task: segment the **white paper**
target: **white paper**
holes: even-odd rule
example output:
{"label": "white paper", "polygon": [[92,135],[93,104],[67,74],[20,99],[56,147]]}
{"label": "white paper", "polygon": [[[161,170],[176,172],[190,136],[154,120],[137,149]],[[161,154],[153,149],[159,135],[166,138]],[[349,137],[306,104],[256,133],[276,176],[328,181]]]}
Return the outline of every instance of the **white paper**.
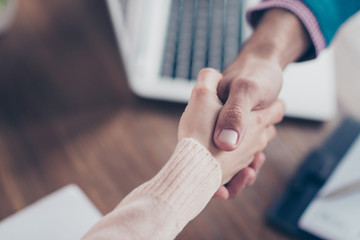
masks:
{"label": "white paper", "polygon": [[322,238],[338,240],[360,240],[360,191],[355,191],[351,193],[331,198],[326,198],[322,197],[331,192],[342,187],[360,180],[360,135],[354,142],[351,147],[345,155],[343,159],[318,194],[305,211],[299,222],[299,227],[304,230]]}
{"label": "white paper", "polygon": [[0,222],[0,239],[5,240],[21,240],[25,239],[48,240],[79,240],[89,229],[93,225],[103,216],[99,211],[81,190],[78,186],[71,184],[43,198],[11,216],[6,218]]}

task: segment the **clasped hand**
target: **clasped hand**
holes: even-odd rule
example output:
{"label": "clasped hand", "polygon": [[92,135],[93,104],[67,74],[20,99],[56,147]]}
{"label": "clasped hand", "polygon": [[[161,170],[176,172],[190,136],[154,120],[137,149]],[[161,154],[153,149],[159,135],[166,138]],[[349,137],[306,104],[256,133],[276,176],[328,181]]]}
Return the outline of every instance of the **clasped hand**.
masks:
{"label": "clasped hand", "polygon": [[246,186],[250,185],[254,182],[257,172],[265,160],[265,156],[262,152],[270,140],[275,137],[276,131],[274,125],[282,120],[284,111],[284,106],[282,102],[278,100],[274,102],[268,107],[262,110],[250,111],[247,115],[247,131],[243,133],[241,143],[234,149],[227,151],[222,150],[215,145],[214,138],[214,130],[216,136],[216,127],[219,119],[219,113],[225,108],[218,96],[218,88],[224,80],[222,75],[216,69],[204,69],[199,73],[197,82],[193,90],[188,104],[180,120],[178,132],[178,140],[185,138],[191,138],[195,139],[205,146],[220,163],[222,172],[222,183],[227,185],[221,186],[214,197],[225,199],[233,197],[238,193]]}

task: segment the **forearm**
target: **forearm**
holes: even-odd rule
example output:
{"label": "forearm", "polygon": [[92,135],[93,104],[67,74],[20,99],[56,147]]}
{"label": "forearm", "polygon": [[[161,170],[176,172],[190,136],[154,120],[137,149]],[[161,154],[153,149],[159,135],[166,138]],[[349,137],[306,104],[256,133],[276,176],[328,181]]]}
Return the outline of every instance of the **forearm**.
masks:
{"label": "forearm", "polygon": [[236,62],[242,62],[249,58],[255,58],[273,62],[279,65],[283,69],[290,63],[296,60],[304,54],[311,46],[310,37],[299,19],[292,13],[284,9],[275,8],[266,11],[255,29],[254,33],[246,43],[240,53]]}
{"label": "forearm", "polygon": [[182,229],[186,224],[202,211],[209,201],[220,185],[221,179],[220,165],[207,149],[195,140],[187,138],[180,141],[174,153],[168,162],[156,176],[149,181],[141,185],[124,198],[118,206],[95,225],[83,238],[88,240],[93,239],[173,239]]}

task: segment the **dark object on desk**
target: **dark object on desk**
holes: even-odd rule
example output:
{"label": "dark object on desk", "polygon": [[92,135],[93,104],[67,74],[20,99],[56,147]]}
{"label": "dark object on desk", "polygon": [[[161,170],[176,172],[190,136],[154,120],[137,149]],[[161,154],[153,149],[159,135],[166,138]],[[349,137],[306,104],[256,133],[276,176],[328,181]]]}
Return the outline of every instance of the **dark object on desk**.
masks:
{"label": "dark object on desk", "polygon": [[342,122],[338,128],[329,139],[325,142],[323,146],[313,151],[307,156],[291,181],[286,191],[276,203],[272,207],[268,213],[268,220],[270,224],[300,239],[318,240],[321,239],[301,230],[298,226],[298,222],[301,216],[307,207],[341,160],[349,148],[360,133],[360,123],[350,118],[347,118]]}

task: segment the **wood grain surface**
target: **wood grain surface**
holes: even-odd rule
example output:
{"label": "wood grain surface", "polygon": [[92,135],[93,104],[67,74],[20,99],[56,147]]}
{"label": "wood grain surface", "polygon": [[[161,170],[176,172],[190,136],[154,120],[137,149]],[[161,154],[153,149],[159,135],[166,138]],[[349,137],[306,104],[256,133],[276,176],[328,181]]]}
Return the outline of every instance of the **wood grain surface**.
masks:
{"label": "wood grain surface", "polygon": [[[11,29],[4,35],[0,36],[0,220],[10,215],[63,186],[72,183],[79,185],[100,210],[104,214],[112,210],[124,196],[137,186],[155,175],[171,155],[176,143],[177,124],[185,105],[138,99],[128,88],[105,2],[97,0],[22,0],[19,5],[17,16]],[[350,87],[359,79],[343,77],[339,86],[339,115],[331,122],[321,123],[286,119],[278,127],[278,136],[271,142],[266,150],[267,160],[254,187],[246,189],[237,199],[226,201],[212,200],[206,209],[184,229],[177,239],[243,239],[247,240],[272,239],[292,239],[272,229],[265,222],[266,211],[281,193],[304,156],[326,138],[344,115],[352,114],[359,117],[358,106],[354,102],[359,101],[358,92]]]}

